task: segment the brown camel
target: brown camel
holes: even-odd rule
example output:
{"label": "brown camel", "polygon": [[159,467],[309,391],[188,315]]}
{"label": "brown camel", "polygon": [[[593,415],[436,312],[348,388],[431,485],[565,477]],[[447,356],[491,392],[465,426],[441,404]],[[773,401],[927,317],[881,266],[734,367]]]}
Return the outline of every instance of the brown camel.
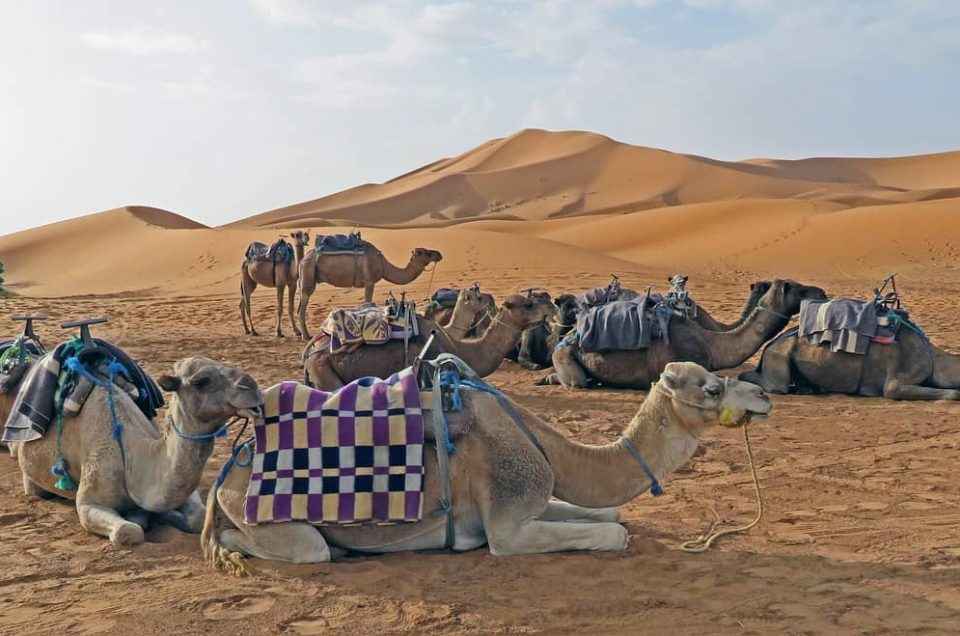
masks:
{"label": "brown camel", "polygon": [[697,314],[692,320],[705,329],[712,331],[728,331],[737,328],[747,320],[752,313],[759,302],[760,298],[770,289],[772,283],[769,281],[756,281],[750,284],[750,293],[739,318],[731,323],[724,323],[719,321],[714,318],[699,304],[697,304]]}
{"label": "brown camel", "polygon": [[[253,324],[251,309],[251,296],[258,285],[276,288],[277,304],[276,336],[283,337],[281,324],[285,291],[288,299],[288,312],[294,334],[299,337],[300,332],[294,316],[293,304],[299,272],[299,263],[304,259],[304,249],[311,239],[307,231],[294,231],[289,236],[294,239],[295,260],[291,262],[279,262],[272,260],[254,260],[247,258],[241,263],[241,291],[240,310],[245,332],[249,335],[259,335]],[[255,246],[266,248],[265,244],[254,242],[248,247],[248,251]]]}
{"label": "brown camel", "polygon": [[16,445],[26,494],[41,496],[57,495],[75,500],[81,525],[90,532],[107,537],[115,544],[133,545],[142,543],[150,513],[158,513],[161,522],[195,534],[201,529],[204,513],[203,503],[196,491],[205,465],[214,448],[214,436],[232,416],[258,417],[262,396],[255,381],[243,371],[200,357],[182,359],[174,365],[174,375],[161,375],[157,382],[165,390],[175,392],[169,403],[169,429],[163,430],[147,418],[132,399],[123,391],[114,392],[116,415],[122,426],[119,441],[113,436],[114,425],[106,390],[96,386],[77,416],[64,421],[62,452],[70,476],[79,487],[75,492],[56,489],[57,478],[50,470],[57,457],[56,427],[52,425],[41,439]]}
{"label": "brown camel", "polygon": [[413,338],[406,349],[402,341],[394,340],[382,345],[361,345],[351,350],[332,355],[327,349],[318,349],[311,342],[304,351],[305,376],[309,385],[325,390],[332,390],[361,377],[386,377],[407,367],[426,342],[433,330],[438,333],[429,351],[431,357],[444,351],[461,357],[480,376],[488,375],[498,368],[506,353],[515,346],[524,328],[547,321],[556,313],[551,303],[515,294],[505,300],[486,332],[480,338],[460,339],[453,337],[433,321],[419,317],[419,336]]}
{"label": "brown camel", "polygon": [[865,356],[842,352],[831,352],[828,344],[820,345],[812,344],[792,331],[771,342],[764,350],[757,370],[741,374],[741,378],[758,384],[775,393],[788,393],[799,385],[826,392],[901,400],[960,400],[960,356],[947,353],[935,346],[910,323],[901,326],[897,339],[891,345],[871,344]]}
{"label": "brown camel", "polygon": [[692,321],[681,317],[674,317],[669,324],[669,345],[662,340],[654,341],[647,349],[598,352],[582,352],[577,341],[556,350],[553,355],[555,373],[544,380],[543,384],[560,384],[576,388],[585,388],[596,383],[613,387],[647,389],[669,362],[683,360],[696,362],[711,370],[735,367],[743,363],[789,323],[790,318],[798,312],[801,301],[807,299],[826,299],[823,289],[802,285],[794,281],[777,279],[762,297],[748,319],[736,329],[723,332],[709,331]]}
{"label": "brown camel", "polygon": [[357,254],[340,254],[324,255],[312,250],[300,261],[300,297],[298,311],[302,337],[307,341],[311,337],[306,325],[306,312],[310,298],[319,283],[326,283],[336,287],[355,288],[364,288],[364,303],[372,302],[375,284],[382,279],[397,285],[406,285],[421,275],[429,264],[442,261],[442,254],[438,251],[422,248],[415,248],[406,266],[398,267],[389,262],[380,250],[368,243],[366,252]]}
{"label": "brown camel", "polygon": [[[450,460],[453,550],[466,551],[488,544],[491,553],[499,556],[581,550],[624,551],[629,533],[619,522],[618,507],[649,491],[654,482],[664,479],[688,461],[697,449],[700,436],[713,425],[739,426],[765,418],[773,406],[760,387],[731,379],[721,378],[692,363],[670,363],[620,439],[604,446],[588,446],[573,441],[526,409],[513,404],[541,446],[542,452],[524,435],[494,395],[465,390],[464,410],[454,415],[467,419],[469,432],[457,441],[458,451]],[[214,486],[207,497],[207,514],[201,538],[205,558],[217,568],[242,575],[248,571],[243,555],[296,563],[330,561],[331,548],[376,553],[444,548],[447,539],[446,516],[427,513],[439,508],[442,494],[436,454],[425,452],[424,518],[417,523],[319,527],[300,522],[251,525],[244,523],[244,500],[251,473],[249,467],[233,466],[220,487]],[[226,529],[219,529],[221,511],[227,516]],[[426,422],[435,415],[425,410]]]}

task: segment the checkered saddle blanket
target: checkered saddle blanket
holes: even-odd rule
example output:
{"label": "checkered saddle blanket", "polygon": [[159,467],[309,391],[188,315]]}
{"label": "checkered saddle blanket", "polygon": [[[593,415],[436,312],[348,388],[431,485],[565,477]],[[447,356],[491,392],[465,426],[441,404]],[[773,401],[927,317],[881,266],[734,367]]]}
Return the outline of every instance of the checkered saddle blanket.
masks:
{"label": "checkered saddle blanket", "polygon": [[322,324],[314,342],[320,349],[329,347],[330,352],[336,354],[358,344],[381,345],[393,339],[408,339],[415,335],[415,326],[410,324],[406,316],[395,316],[388,307],[369,305],[356,308],[334,308]]}
{"label": "checkered saddle blanket", "polygon": [[251,476],[245,500],[245,523],[253,524],[302,520],[315,525],[411,522],[420,521],[422,513],[424,421],[418,384],[411,368],[385,379],[361,378],[332,393],[315,390],[295,382],[283,382],[265,391],[264,418],[254,426],[255,448]]}

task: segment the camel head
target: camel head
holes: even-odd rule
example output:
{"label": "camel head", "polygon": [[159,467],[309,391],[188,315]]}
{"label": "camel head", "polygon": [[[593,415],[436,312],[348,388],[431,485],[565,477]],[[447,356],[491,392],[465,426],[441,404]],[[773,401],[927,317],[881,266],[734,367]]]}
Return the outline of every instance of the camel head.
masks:
{"label": "camel head", "polygon": [[462,304],[475,313],[488,312],[492,314],[495,308],[495,302],[492,295],[481,292],[476,282],[472,286],[461,289],[458,296],[458,303]]}
{"label": "camel head", "polygon": [[577,315],[580,310],[581,306],[579,299],[576,295],[566,293],[558,296],[553,301],[557,308],[557,316],[555,321],[559,326],[571,328],[576,324]]}
{"label": "camel head", "polygon": [[775,279],[770,285],[769,289],[761,296],[758,306],[770,311],[789,317],[799,313],[800,303],[804,300],[825,300],[827,296],[823,289],[815,286],[808,286],[789,279]]}
{"label": "camel head", "polygon": [[293,239],[296,246],[299,247],[305,247],[309,245],[310,241],[310,236],[309,231],[297,230],[298,231],[291,232],[289,236]]}
{"label": "camel head", "polygon": [[539,296],[531,297],[519,294],[514,294],[505,299],[498,314],[497,320],[519,330],[523,330],[530,327],[545,323],[556,316],[556,309],[549,299]]}
{"label": "camel head", "polygon": [[[263,397],[255,380],[245,372],[204,357],[190,357],[175,362],[173,375],[162,375],[157,379],[160,387],[175,394],[183,413],[198,423],[208,423],[211,431],[219,427],[229,418],[235,416],[254,418],[259,416]],[[210,431],[198,431],[202,434]]]}
{"label": "camel head", "polygon": [[771,401],[761,387],[751,383],[718,376],[693,362],[672,362],[667,364],[654,388],[666,399],[671,402],[672,410],[680,420],[680,424],[695,432],[712,425],[735,427],[765,419],[773,407]]}
{"label": "camel head", "polygon": [[443,257],[439,251],[419,247],[412,250],[410,262],[424,268],[431,263],[439,263]]}

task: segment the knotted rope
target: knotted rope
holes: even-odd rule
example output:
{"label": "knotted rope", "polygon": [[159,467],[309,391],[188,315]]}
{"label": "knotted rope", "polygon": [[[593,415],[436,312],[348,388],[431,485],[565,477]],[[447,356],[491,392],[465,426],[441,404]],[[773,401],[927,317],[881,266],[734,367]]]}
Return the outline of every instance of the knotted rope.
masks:
{"label": "knotted rope", "polygon": [[702,553],[708,551],[716,540],[723,536],[747,531],[755,526],[761,521],[764,511],[763,500],[760,488],[752,450],[750,443],[747,424],[742,427],[745,446],[749,461],[755,493],[757,498],[757,514],[753,521],[745,525],[717,530],[721,522],[721,518],[714,508],[709,508],[715,516],[715,520],[708,532],[694,540],[686,541],[679,546],[680,550],[689,553]]}

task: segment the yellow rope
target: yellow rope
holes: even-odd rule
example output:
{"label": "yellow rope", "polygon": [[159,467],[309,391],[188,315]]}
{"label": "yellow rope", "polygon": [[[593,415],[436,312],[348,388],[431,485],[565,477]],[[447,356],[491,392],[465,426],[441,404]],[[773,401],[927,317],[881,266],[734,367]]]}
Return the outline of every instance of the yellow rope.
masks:
{"label": "yellow rope", "polygon": [[748,524],[742,526],[717,530],[721,520],[715,509],[710,508],[716,519],[708,532],[694,540],[685,542],[679,546],[680,550],[690,553],[702,553],[708,551],[716,540],[723,536],[746,531],[757,525],[761,520],[764,511],[763,502],[748,433],[748,427],[744,424],[743,429],[744,441],[751,471],[758,504],[758,511],[754,520]]}

